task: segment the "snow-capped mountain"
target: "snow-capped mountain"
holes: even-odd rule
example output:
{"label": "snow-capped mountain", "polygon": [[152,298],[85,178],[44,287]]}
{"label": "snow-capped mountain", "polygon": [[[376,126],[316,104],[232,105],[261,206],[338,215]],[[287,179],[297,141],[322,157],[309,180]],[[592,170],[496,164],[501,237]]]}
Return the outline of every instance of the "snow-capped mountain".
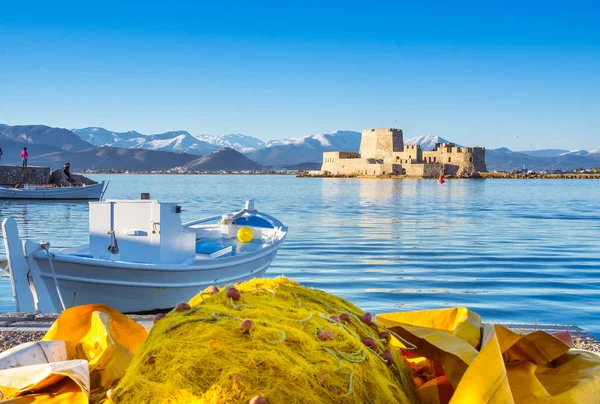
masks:
{"label": "snow-capped mountain", "polygon": [[434,150],[436,143],[452,143],[445,139],[438,136],[430,135],[421,136],[405,140],[405,144],[416,144],[420,145],[422,150],[429,151]]}
{"label": "snow-capped mountain", "polygon": [[568,156],[566,155],[575,156],[586,156],[590,154],[591,153],[585,150],[576,149],[567,152],[561,153],[560,156]]}
{"label": "snow-capped mountain", "polygon": [[96,146],[102,146],[115,144],[122,139],[127,139],[142,135],[137,132],[131,131],[122,133],[114,132],[98,127],[87,127],[89,128],[77,129],[72,129],[71,131],[84,140]]}
{"label": "snow-capped mountain", "polygon": [[270,147],[286,145],[291,145],[313,147],[321,147],[330,151],[340,150],[341,151],[358,151],[360,145],[361,133],[359,132],[338,130],[332,133],[328,133],[312,135],[301,137],[267,141],[266,143],[266,147]]}
{"label": "snow-capped mountain", "polygon": [[265,165],[278,166],[287,166],[309,162],[322,162],[322,152],[333,151],[358,151],[360,144],[361,133],[350,131],[335,131],[337,132],[323,134],[311,135],[299,138],[291,138],[287,139],[270,141],[266,143],[267,147],[248,153],[247,156],[251,159]]}
{"label": "snow-capped mountain", "polygon": [[71,131],[84,140],[91,143],[96,146],[107,146],[125,148],[144,149],[158,151],[165,151],[179,153],[186,153],[198,155],[204,155],[219,148],[197,139],[191,135],[186,131],[174,131],[151,135],[145,135],[135,131],[123,132],[115,132],[97,127],[89,127],[81,129],[74,129]]}
{"label": "snow-capped mountain", "polygon": [[194,136],[199,140],[218,147],[219,148],[229,147],[242,153],[246,153],[266,147],[265,142],[260,139],[254,137],[241,134],[226,134],[222,135],[200,135]]}

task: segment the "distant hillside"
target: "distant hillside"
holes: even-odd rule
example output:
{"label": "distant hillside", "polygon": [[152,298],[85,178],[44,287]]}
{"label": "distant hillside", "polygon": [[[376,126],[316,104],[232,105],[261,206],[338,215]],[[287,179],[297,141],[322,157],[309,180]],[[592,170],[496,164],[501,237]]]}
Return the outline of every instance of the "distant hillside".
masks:
{"label": "distant hillside", "polygon": [[225,134],[223,135],[197,135],[196,138],[219,148],[229,147],[242,153],[246,153],[266,147],[265,142],[257,138],[241,134]]}
{"label": "distant hillside", "polygon": [[211,152],[219,148],[197,139],[191,135],[186,131],[174,131],[151,135],[145,135],[135,131],[123,132],[115,132],[99,127],[87,127],[89,128],[75,129],[73,131],[76,135],[96,146],[107,146],[123,148],[144,149],[159,151],[165,151],[177,153],[186,153],[198,155],[203,155]]}
{"label": "distant hillside", "polygon": [[578,153],[567,153],[552,157],[537,157],[526,154],[522,152],[514,152],[506,148],[492,150],[490,149],[486,150],[486,164],[489,171],[511,171],[525,167],[526,170],[540,171],[561,169],[564,170],[571,170],[579,168],[590,168],[600,166],[600,153],[594,153],[586,152],[582,155]]}
{"label": "distant hillside", "polygon": [[39,155],[32,154],[30,158],[30,164],[35,165],[44,165],[58,168],[65,162],[70,162],[72,170],[99,169],[121,169],[137,171],[167,170],[176,167],[184,165],[197,158],[195,155],[136,149],[128,149],[109,147],[94,147],[86,150],[75,152],[71,152],[63,151]]}
{"label": "distant hillside", "polygon": [[5,140],[10,140],[23,143],[29,148],[29,145],[43,145],[52,146],[64,150],[71,151],[75,151],[87,149],[94,146],[88,142],[83,140],[67,129],[59,128],[53,128],[43,125],[18,125],[14,126],[4,126],[0,127],[0,141]]}
{"label": "distant hillside", "polygon": [[556,157],[562,154],[570,152],[568,150],[558,149],[541,149],[541,150],[519,151],[517,152],[524,154],[535,157]]}
{"label": "distant hillside", "polygon": [[53,146],[42,144],[33,144],[17,142],[0,138],[0,146],[3,152],[1,160],[1,164],[14,164],[21,165],[21,158],[20,154],[24,146],[28,147],[28,152],[30,156],[29,162],[32,157],[50,153],[63,152],[64,150],[57,146]]}
{"label": "distant hillside", "polygon": [[225,148],[213,152],[190,162],[183,166],[184,170],[197,171],[210,171],[233,170],[237,171],[246,170],[261,170],[263,167],[259,164],[251,160],[247,157],[239,152],[231,148]]}
{"label": "distant hillside", "polygon": [[318,162],[305,162],[307,163],[302,163],[294,165],[288,166],[283,167],[284,169],[289,170],[308,171],[315,170],[320,170],[322,165],[322,163]]}

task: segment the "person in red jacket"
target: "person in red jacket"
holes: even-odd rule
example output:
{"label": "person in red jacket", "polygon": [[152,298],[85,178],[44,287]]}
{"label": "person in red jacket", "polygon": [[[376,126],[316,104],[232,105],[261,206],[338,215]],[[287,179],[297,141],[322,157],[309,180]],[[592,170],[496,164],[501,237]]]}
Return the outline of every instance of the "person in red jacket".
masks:
{"label": "person in red jacket", "polygon": [[27,167],[27,160],[28,156],[27,147],[24,147],[21,153],[22,161],[22,167]]}

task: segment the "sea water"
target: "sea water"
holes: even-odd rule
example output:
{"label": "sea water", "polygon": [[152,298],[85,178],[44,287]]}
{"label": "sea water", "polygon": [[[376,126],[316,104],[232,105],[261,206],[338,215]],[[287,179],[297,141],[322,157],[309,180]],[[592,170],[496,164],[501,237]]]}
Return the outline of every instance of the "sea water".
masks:
{"label": "sea water", "polygon": [[[562,324],[575,324],[600,336],[600,180],[450,180],[442,185],[433,180],[321,179],[258,175],[91,175],[96,180],[110,180],[106,198],[139,198],[141,192],[149,192],[154,199],[181,202],[183,222],[242,209],[246,199],[255,199],[257,209],[273,215],[289,226],[289,236],[266,274],[271,277],[282,274],[307,286],[323,289],[348,299],[365,310],[383,312],[466,306],[483,316],[484,321]],[[0,217],[15,217],[23,235],[32,239],[50,241],[53,249],[87,243],[88,210],[86,202],[32,201],[4,201],[0,202]],[[0,312],[14,311],[10,282],[0,279]]]}

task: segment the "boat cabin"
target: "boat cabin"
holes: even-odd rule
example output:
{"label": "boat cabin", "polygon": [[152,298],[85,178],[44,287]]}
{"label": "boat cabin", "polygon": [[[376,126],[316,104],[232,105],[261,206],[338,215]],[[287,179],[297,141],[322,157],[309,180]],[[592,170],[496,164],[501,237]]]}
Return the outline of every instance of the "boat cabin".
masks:
{"label": "boat cabin", "polygon": [[109,259],[142,263],[165,264],[181,264],[187,260],[196,258],[196,233],[184,227],[180,218],[181,207],[175,203],[167,203],[154,200],[109,200],[100,202],[93,202],[89,204],[89,226],[90,248],[89,252],[93,258]]}

